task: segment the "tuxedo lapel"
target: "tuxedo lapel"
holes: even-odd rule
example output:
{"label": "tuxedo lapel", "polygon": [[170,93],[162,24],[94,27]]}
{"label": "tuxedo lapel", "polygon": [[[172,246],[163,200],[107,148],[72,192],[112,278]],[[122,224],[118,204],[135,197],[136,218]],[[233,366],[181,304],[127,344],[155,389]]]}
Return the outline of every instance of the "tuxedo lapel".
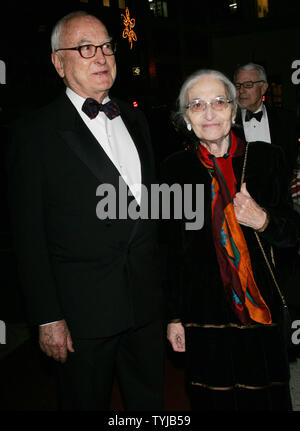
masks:
{"label": "tuxedo lapel", "polygon": [[[58,101],[58,115],[59,119],[58,132],[64,140],[79,158],[98,179],[102,183],[107,183],[113,185],[117,191],[119,184],[120,173],[95,138],[79,115],[76,109],[65,93]],[[131,136],[139,155],[141,166],[142,184],[149,185],[151,176],[150,167],[145,139],[141,126],[137,120],[134,110],[128,109],[128,105],[121,101],[117,100],[121,110],[121,117]]]}
{"label": "tuxedo lapel", "polygon": [[235,122],[235,123],[233,126],[233,130],[235,135],[239,137],[240,139],[244,141],[246,140],[245,137],[243,126],[243,124],[241,110],[242,109],[238,108],[236,117]]}
{"label": "tuxedo lapel", "polygon": [[270,134],[271,142],[273,144],[277,144],[277,139],[280,134],[281,136],[282,131],[278,130],[278,124],[275,117],[274,112],[269,106],[265,105],[266,110],[267,114],[268,121]]}
{"label": "tuxedo lapel", "polygon": [[150,164],[148,159],[147,161],[147,147],[144,136],[142,132],[140,123],[136,119],[136,115],[133,115],[134,111],[128,109],[126,104],[116,99],[116,102],[120,105],[121,115],[122,119],[136,147],[140,159],[141,167],[141,173],[142,183],[146,185],[150,183],[150,170],[149,172]]}
{"label": "tuxedo lapel", "polygon": [[77,156],[97,178],[102,183],[108,183],[113,185],[117,190],[119,186],[119,179],[120,173],[95,138],[81,118],[76,109],[66,95],[63,95],[59,102],[60,109],[59,116],[60,123],[58,129],[59,134],[74,152]]}

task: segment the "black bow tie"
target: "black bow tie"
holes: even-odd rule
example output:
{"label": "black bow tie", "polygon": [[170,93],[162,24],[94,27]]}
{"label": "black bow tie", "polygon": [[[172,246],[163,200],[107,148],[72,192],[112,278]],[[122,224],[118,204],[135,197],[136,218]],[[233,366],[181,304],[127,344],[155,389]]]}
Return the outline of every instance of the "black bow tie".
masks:
{"label": "black bow tie", "polygon": [[91,98],[87,98],[84,103],[82,107],[82,111],[91,119],[95,118],[98,115],[99,111],[103,111],[110,120],[120,115],[120,110],[118,105],[116,102],[110,101],[104,104],[99,103],[95,100]]}
{"label": "black bow tie", "polygon": [[252,111],[247,110],[246,112],[245,119],[246,122],[252,120],[250,119],[254,118],[258,121],[260,122],[262,118],[263,113],[264,112],[260,111],[256,113],[250,112]]}

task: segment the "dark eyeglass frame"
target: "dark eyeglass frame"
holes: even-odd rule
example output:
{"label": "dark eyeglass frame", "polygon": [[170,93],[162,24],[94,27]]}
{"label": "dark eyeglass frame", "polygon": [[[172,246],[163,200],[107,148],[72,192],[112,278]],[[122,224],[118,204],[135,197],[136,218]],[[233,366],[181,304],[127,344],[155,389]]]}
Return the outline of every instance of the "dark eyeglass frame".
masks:
{"label": "dark eyeglass frame", "polygon": [[[55,52],[57,52],[63,50],[71,50],[78,51],[81,56],[81,57],[86,59],[89,58],[93,58],[96,54],[98,48],[100,48],[103,55],[106,56],[111,56],[115,54],[116,50],[116,44],[113,42],[115,41],[108,41],[100,45],[89,44],[85,44],[80,46],[75,47],[65,48],[56,49]],[[86,47],[93,47],[94,49],[94,54],[90,56],[86,56],[82,54],[82,49]],[[108,54],[104,53],[103,48],[103,47],[108,44],[110,44],[112,47],[112,51],[114,51],[110,54]]]}
{"label": "dark eyeglass frame", "polygon": [[[195,99],[185,106],[186,109],[188,109],[192,108],[192,105],[196,103],[203,102],[204,102],[204,106],[203,109],[199,110],[200,111],[194,110],[194,112],[203,112],[206,110],[207,106],[207,105],[211,105],[214,110],[219,111],[225,110],[228,106],[228,104],[232,103],[233,101],[232,99],[228,99],[224,97],[219,96],[208,102],[201,99]],[[214,107],[213,102],[217,102],[220,101],[225,102],[225,105],[220,107],[220,109]]]}
{"label": "dark eyeglass frame", "polygon": [[237,88],[238,90],[242,87],[247,89],[255,87],[254,86],[254,84],[262,82],[267,82],[264,80],[260,80],[256,81],[246,81],[242,83],[235,83],[236,90]]}

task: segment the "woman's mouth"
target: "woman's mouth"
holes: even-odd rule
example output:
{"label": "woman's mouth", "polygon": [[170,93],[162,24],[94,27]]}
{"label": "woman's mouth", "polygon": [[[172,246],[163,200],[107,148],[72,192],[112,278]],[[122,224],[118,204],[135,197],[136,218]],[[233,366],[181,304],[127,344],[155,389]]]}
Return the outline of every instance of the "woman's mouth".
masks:
{"label": "woman's mouth", "polygon": [[219,123],[207,123],[209,124],[204,124],[203,127],[206,128],[216,127],[219,126]]}

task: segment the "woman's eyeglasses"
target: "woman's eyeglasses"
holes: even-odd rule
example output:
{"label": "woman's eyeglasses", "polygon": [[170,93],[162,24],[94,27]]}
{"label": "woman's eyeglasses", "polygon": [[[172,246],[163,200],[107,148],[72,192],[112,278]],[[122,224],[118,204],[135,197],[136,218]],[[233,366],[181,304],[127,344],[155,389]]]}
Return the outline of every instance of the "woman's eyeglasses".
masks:
{"label": "woman's eyeglasses", "polygon": [[229,103],[232,103],[232,99],[228,99],[224,97],[220,96],[221,97],[217,97],[209,102],[199,99],[195,99],[191,101],[187,106],[186,104],[186,109],[190,109],[193,112],[204,112],[208,104],[211,105],[212,108],[217,111],[221,111],[227,108]]}

